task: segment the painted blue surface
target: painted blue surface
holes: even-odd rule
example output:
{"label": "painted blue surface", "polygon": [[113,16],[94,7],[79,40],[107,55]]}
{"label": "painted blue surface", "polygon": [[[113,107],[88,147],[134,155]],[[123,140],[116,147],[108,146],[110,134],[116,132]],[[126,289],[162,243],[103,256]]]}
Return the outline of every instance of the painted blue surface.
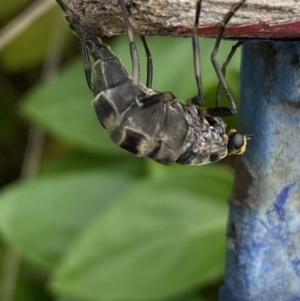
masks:
{"label": "painted blue surface", "polygon": [[[276,198],[275,202],[273,208],[274,206],[273,212],[274,210],[277,214],[280,220],[283,221],[285,220],[285,205],[287,200],[288,194],[290,190],[294,185],[295,187],[295,182],[283,188]],[[268,216],[268,211],[267,214]]]}
{"label": "painted blue surface", "polygon": [[257,135],[250,143],[244,156],[238,159],[236,169],[235,185],[230,202],[230,210],[227,233],[227,253],[225,278],[220,297],[220,301],[293,301],[300,300],[300,42],[278,41],[274,42],[255,42],[246,44],[243,48],[242,67],[241,105],[239,118],[240,122],[239,131]]}

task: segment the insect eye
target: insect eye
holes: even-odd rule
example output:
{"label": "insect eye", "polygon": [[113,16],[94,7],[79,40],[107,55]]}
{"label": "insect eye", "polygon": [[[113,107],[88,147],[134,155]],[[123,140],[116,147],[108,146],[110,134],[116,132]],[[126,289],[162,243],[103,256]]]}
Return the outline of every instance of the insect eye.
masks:
{"label": "insect eye", "polygon": [[244,139],[243,135],[237,132],[232,135],[230,143],[232,148],[233,149],[237,150],[241,148],[244,144]]}

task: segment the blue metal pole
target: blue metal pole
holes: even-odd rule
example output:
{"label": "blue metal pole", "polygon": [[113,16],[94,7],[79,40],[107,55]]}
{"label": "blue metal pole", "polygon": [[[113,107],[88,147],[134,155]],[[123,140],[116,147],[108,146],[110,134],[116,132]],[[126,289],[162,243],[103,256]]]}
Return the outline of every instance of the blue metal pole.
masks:
{"label": "blue metal pole", "polygon": [[257,136],[250,141],[246,152],[242,157],[237,159],[234,189],[229,201],[230,209],[227,231],[227,253],[225,277],[225,281],[221,290],[220,301],[293,301],[300,300],[300,43],[288,41],[250,42],[243,46],[241,92],[241,106],[239,114],[239,130],[243,133],[252,133]]}

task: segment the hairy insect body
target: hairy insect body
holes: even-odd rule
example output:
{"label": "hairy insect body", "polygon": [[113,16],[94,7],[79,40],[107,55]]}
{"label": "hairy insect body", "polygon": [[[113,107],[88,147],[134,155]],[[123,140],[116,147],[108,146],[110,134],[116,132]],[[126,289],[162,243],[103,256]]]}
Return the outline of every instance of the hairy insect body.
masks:
{"label": "hairy insect body", "polygon": [[[186,106],[170,92],[156,92],[140,83],[136,75],[137,69],[131,79],[120,61],[104,43],[99,39],[94,31],[81,25],[79,21],[60,0],[56,0],[67,14],[67,19],[73,31],[78,35],[84,59],[87,82],[94,95],[93,105],[100,123],[107,131],[113,141],[121,147],[140,157],[148,157],[162,164],[169,165],[175,162],[185,165],[200,165],[215,162],[223,158],[228,154],[239,154],[244,153],[249,135],[242,135],[234,130],[230,131],[228,135],[225,133],[226,125],[222,119],[216,116],[227,116],[228,112],[232,115],[232,110],[225,107],[202,109],[191,102]],[[90,55],[94,62],[94,81],[92,84],[91,75]],[[131,41],[132,58],[135,52],[134,45]]]}
{"label": "hairy insect body", "polygon": [[201,115],[201,111],[196,106],[193,105],[189,106],[184,106],[185,112],[185,117],[188,122],[189,127],[185,141],[186,148],[184,153],[181,154],[176,163],[191,165],[198,165],[212,163],[224,158],[228,152],[227,146],[228,142],[228,137],[225,132],[226,125],[221,118],[208,116],[205,117]]}
{"label": "hairy insect body", "polygon": [[144,157],[148,157],[160,163],[167,165],[176,162],[180,164],[195,165],[205,164],[217,161],[221,159],[227,155],[227,146],[228,138],[225,132],[226,125],[220,118],[214,117],[205,117],[201,115],[201,111],[194,105],[186,106],[171,93],[167,92],[161,93],[157,93],[141,84],[140,83],[138,96],[141,101],[142,107],[138,106],[134,96],[131,92],[134,88],[131,79],[124,77],[124,69],[120,63],[119,73],[115,74],[114,80],[118,78],[118,83],[112,88],[113,84],[103,72],[104,68],[98,68],[100,63],[102,65],[105,63],[97,61],[95,68],[96,73],[94,86],[97,87],[99,83],[107,82],[108,89],[104,89],[96,95],[93,104],[98,118],[100,122],[105,128],[114,142],[123,148],[138,156]]}

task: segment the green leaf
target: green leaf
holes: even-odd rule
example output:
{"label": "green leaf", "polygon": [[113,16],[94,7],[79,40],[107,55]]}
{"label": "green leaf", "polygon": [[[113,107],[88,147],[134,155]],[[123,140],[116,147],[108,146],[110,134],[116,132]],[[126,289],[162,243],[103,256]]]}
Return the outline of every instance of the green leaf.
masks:
{"label": "green leaf", "polygon": [[102,214],[103,210],[130,186],[132,182],[129,176],[125,177],[121,175],[113,175],[108,172],[104,174],[95,171],[91,172],[72,173],[41,178],[17,184],[10,187],[0,195],[0,229],[5,239],[19,250],[26,257],[44,267],[50,268],[54,266],[78,234],[85,226],[97,216]]}
{"label": "green leaf", "polygon": [[74,143],[90,151],[94,151],[121,155],[125,152],[113,143],[103,127],[99,123],[91,103],[93,97],[87,86],[85,78],[82,60],[81,59],[74,62],[70,65],[58,76],[52,80],[44,84],[39,85],[36,90],[31,92],[24,101],[22,108],[22,112],[29,118],[43,127],[55,135]]}
{"label": "green leaf", "polygon": [[62,297],[60,297],[55,300],[57,301],[88,301],[90,300],[76,299],[78,298],[74,299],[76,298]]}
{"label": "green leaf", "polygon": [[229,194],[231,179],[229,172],[217,166],[198,169],[185,169],[181,167],[169,168],[157,178],[136,182],[127,193],[120,195],[117,201],[90,224],[69,250],[55,275],[53,286],[59,293],[91,300],[149,300],[174,296],[196,286],[202,285],[211,280],[221,276],[223,270],[225,247],[225,233],[227,206],[225,200]]}
{"label": "green leaf", "polygon": [[152,161],[147,158],[140,158],[135,156],[128,152],[124,152],[124,156],[117,156],[111,155],[101,156],[93,154],[82,152],[73,152],[69,154],[61,157],[52,161],[50,161],[43,165],[41,172],[42,175],[51,175],[59,173],[72,173],[80,171],[86,171],[97,170],[104,174],[107,172],[109,173],[114,172],[118,174],[125,172],[128,177],[131,175],[140,178],[145,178],[151,171],[151,165],[157,165],[157,163]]}
{"label": "green leaf", "polygon": [[197,291],[197,294],[193,293],[195,294],[183,295],[179,295],[181,296],[174,298],[166,300],[168,301],[184,301],[182,300],[187,301],[209,301],[209,299],[207,299],[207,298],[203,296]]}

